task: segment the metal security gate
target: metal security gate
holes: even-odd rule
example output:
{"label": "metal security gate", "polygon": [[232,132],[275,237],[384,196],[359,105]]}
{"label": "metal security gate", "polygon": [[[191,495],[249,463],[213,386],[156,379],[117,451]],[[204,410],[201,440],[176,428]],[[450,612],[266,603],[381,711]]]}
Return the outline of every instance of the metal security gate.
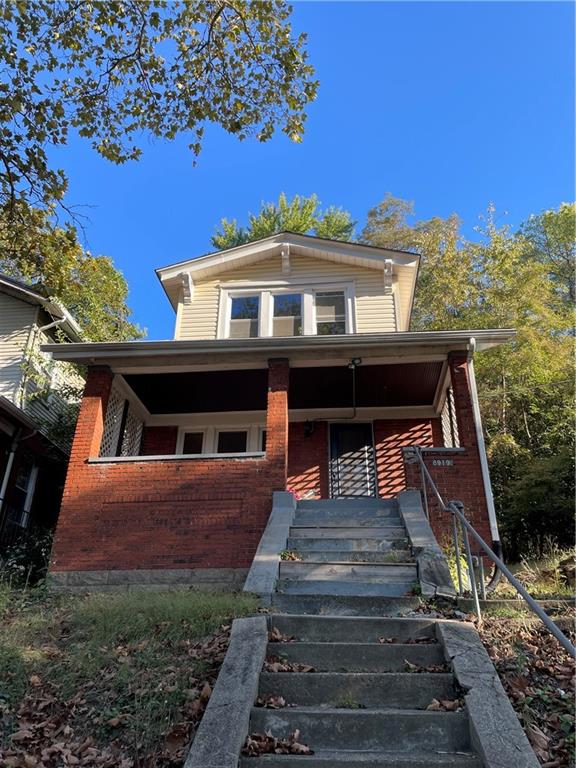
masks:
{"label": "metal security gate", "polygon": [[335,423],[330,426],[330,494],[332,498],[343,497],[365,496],[376,497],[376,477],[372,424]]}

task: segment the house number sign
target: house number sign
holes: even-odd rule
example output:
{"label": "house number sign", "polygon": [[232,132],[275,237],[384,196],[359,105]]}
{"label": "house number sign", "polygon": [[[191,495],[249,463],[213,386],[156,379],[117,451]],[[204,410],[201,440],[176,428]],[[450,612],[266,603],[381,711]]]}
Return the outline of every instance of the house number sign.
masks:
{"label": "house number sign", "polygon": [[453,460],[451,459],[433,459],[432,463],[434,467],[435,466],[453,466]]}

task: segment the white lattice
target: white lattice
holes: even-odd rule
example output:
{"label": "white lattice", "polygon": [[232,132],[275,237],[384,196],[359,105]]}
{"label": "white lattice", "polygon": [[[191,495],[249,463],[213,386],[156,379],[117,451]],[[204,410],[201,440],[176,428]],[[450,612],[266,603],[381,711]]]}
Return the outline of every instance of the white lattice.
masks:
{"label": "white lattice", "polygon": [[141,438],[143,427],[143,423],[135,411],[132,405],[129,405],[122,438],[122,442],[120,452],[120,456],[135,456],[139,455]]}
{"label": "white lattice", "polygon": [[112,387],[109,398],[105,418],[103,436],[100,449],[100,456],[114,456],[116,455],[122,420],[125,399],[115,387]]}
{"label": "white lattice", "polygon": [[455,407],[454,398],[452,387],[449,387],[446,392],[446,396],[443,409],[441,415],[441,421],[444,444],[445,447],[459,447],[460,445]]}

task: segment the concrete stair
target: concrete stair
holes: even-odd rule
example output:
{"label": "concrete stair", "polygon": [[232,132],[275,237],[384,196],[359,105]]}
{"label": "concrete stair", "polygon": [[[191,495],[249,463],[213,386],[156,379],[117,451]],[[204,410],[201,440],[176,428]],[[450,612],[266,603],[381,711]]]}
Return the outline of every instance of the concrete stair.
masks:
{"label": "concrete stair", "polygon": [[242,757],[240,767],[247,768],[259,765],[274,768],[295,768],[301,765],[323,768],[338,766],[345,768],[389,768],[439,766],[454,768],[480,768],[482,763],[472,752],[467,711],[436,711],[427,709],[433,700],[453,701],[460,698],[453,677],[444,666],[443,650],[436,637],[436,623],[430,619],[371,618],[300,615],[271,615],[269,626],[280,632],[285,641],[268,643],[267,659],[311,665],[314,672],[288,672],[262,671],[259,683],[259,697],[282,696],[288,706],[277,709],[254,707],[251,714],[250,733],[270,733],[277,738],[287,738],[296,730],[300,731],[299,741],[314,750],[314,755],[262,755],[256,758]]}
{"label": "concrete stair", "polygon": [[[366,498],[298,502],[286,547],[296,559],[281,562],[277,590],[278,595],[297,598],[319,596],[350,598],[410,598],[417,590],[417,567],[410,551],[405,527],[400,516],[397,501]],[[295,605],[294,609],[307,610]]]}

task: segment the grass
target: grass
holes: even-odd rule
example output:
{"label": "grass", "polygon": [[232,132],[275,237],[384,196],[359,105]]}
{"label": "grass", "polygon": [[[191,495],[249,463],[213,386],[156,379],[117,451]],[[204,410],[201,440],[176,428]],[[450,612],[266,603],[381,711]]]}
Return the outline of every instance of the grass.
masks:
{"label": "grass", "polygon": [[[514,575],[525,587],[534,598],[541,599],[568,598],[574,597],[575,588],[568,583],[559,566],[562,561],[574,556],[574,550],[562,550],[551,548],[542,558],[528,558],[517,564],[509,566]],[[504,577],[491,597],[503,599],[513,598],[517,595],[516,591]]]}
{"label": "grass", "polygon": [[[52,596],[40,590],[20,592],[0,588],[0,713],[3,717],[5,748],[10,742],[10,734],[22,727],[22,713],[35,710],[44,701],[41,717],[64,718],[77,743],[88,738],[94,741],[96,748],[105,750],[111,742],[136,765],[170,765],[168,757],[177,748],[183,749],[190,736],[191,728],[209,691],[205,686],[213,683],[226,648],[230,619],[256,611],[256,599],[240,594],[183,591],[164,593],[96,594],[82,597]],[[42,749],[42,735],[32,729],[34,737],[22,745],[32,754]]]}

